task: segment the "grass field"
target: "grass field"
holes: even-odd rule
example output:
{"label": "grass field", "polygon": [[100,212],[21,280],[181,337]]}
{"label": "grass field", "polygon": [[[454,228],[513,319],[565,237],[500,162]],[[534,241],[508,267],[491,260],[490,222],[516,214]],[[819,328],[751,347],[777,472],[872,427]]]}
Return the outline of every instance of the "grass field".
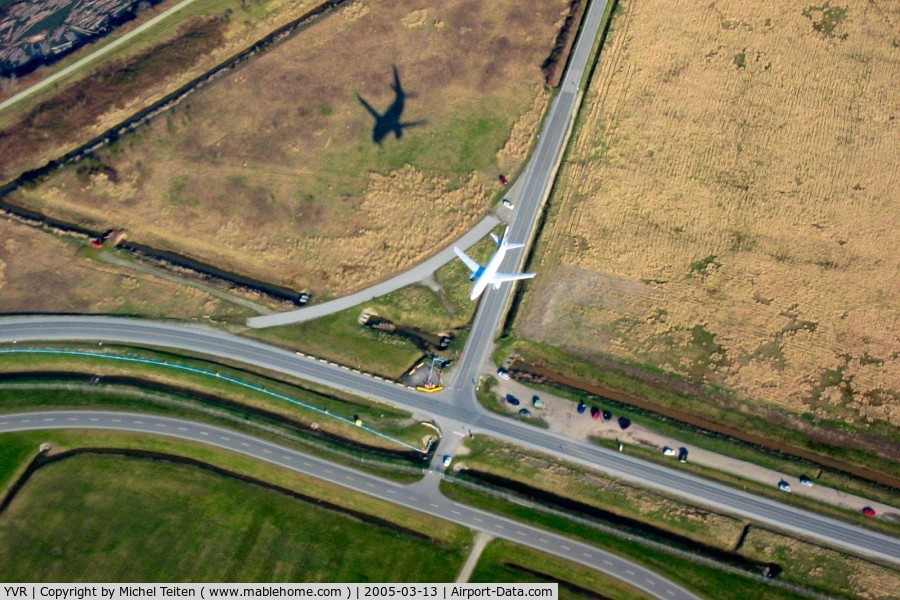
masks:
{"label": "grass field", "polygon": [[[369,581],[450,581],[465,557],[461,547],[420,538],[298,500],[281,493],[190,467],[155,461],[105,456],[77,456],[39,469],[0,518],[0,559],[4,581],[301,581],[314,582]],[[433,559],[420,560],[423,550]]]}
{"label": "grass field", "polygon": [[686,504],[655,492],[637,488],[624,482],[607,477],[582,467],[550,460],[547,456],[525,451],[511,445],[479,435],[465,442],[467,453],[458,459],[459,469],[475,469],[529,485],[540,490],[546,490],[558,496],[603,509],[617,515],[651,523],[662,529],[713,547],[725,549],[734,547],[740,536],[744,524],[739,520]]}
{"label": "grass field", "polygon": [[[515,334],[563,349],[605,369],[638,372],[646,380],[660,381],[670,374],[673,387],[688,390],[697,414],[742,410],[745,418],[796,428],[822,444],[869,444],[870,451],[892,461],[896,456],[896,427],[900,422],[900,378],[896,247],[900,244],[896,195],[900,136],[889,107],[896,106],[892,73],[899,7],[868,4],[844,8],[778,3],[624,1],[620,3],[581,116],[531,269],[540,273],[527,293],[515,326]],[[818,425],[827,421],[849,425],[846,436]],[[714,385],[735,393],[703,395],[695,390]]]}
{"label": "grass field", "polygon": [[[75,166],[22,193],[21,201],[53,214],[93,226],[124,226],[135,240],[157,247],[176,250],[228,269],[299,289],[311,288],[320,299],[355,289],[406,268],[458,236],[481,217],[499,192],[498,173],[514,171],[524,157],[546,101],[540,65],[550,49],[567,3],[561,0],[526,7],[510,0],[485,5],[471,0],[418,1],[354,2],[241,68],[97,155],[105,171],[86,175]],[[396,64],[407,97],[401,121],[428,121],[405,131],[404,138],[373,143],[373,122],[357,95],[382,112],[393,102],[392,67]]]}
{"label": "grass field", "polygon": [[[456,468],[470,468],[493,474],[534,487],[541,491],[605,510],[617,516],[630,518],[721,550],[732,551],[738,547],[741,556],[761,562],[776,562],[784,569],[782,581],[830,594],[857,595],[869,593],[872,598],[887,598],[900,582],[900,575],[894,570],[855,557],[751,526],[750,533],[739,547],[745,523],[741,520],[692,506],[657,493],[632,487],[626,483],[594,473],[582,467],[550,461],[545,457],[479,436],[465,443],[470,453],[457,457]],[[503,502],[496,499],[476,501],[485,507],[502,506]],[[591,538],[590,528],[582,525],[579,535]],[[472,490],[452,492],[472,499]],[[562,518],[546,515],[547,522],[558,523]],[[607,539],[606,535],[595,532],[597,539]],[[666,546],[673,546],[672,542],[664,541]],[[529,510],[521,507],[514,510]]]}
{"label": "grass field", "polygon": [[525,583],[536,583],[559,582],[559,600],[593,600],[599,597],[627,600],[651,597],[614,578],[574,563],[502,540],[494,540],[488,544],[469,580],[472,583],[506,582]]}
{"label": "grass field", "polygon": [[405,510],[391,503],[381,501],[365,495],[348,492],[345,488],[322,481],[273,464],[202,444],[167,437],[123,432],[92,430],[54,430],[4,434],[0,438],[0,454],[10,448],[33,448],[36,454],[39,444],[46,442],[52,445],[54,453],[83,448],[123,449],[170,454],[192,459],[310,496],[325,499],[344,508],[373,515],[451,545],[469,545],[472,536],[466,529],[422,513]]}
{"label": "grass field", "polygon": [[681,584],[704,597],[726,600],[743,600],[747,598],[792,599],[806,597],[780,587],[775,586],[763,579],[730,572],[678,555],[584,526],[567,519],[545,514],[519,504],[493,497],[489,497],[461,486],[445,483],[441,484],[443,492],[459,502],[472,505],[541,527],[580,539],[644,565]]}
{"label": "grass field", "polygon": [[242,321],[253,313],[247,309],[217,298],[201,290],[121,267],[87,258],[83,241],[52,235],[13,221],[0,220],[0,305],[3,313],[94,313],[145,316],[155,318],[207,319],[228,322]]}

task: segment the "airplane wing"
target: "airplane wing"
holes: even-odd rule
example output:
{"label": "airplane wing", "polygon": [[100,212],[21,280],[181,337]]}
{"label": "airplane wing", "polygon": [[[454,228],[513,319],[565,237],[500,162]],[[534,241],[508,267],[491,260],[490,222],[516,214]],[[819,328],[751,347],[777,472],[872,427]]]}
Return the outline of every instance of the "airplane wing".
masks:
{"label": "airplane wing", "polygon": [[517,274],[497,273],[492,277],[492,282],[495,286],[499,286],[499,284],[520,280],[529,279],[535,277],[536,273],[521,273]]}
{"label": "airplane wing", "polygon": [[376,120],[381,120],[381,115],[368,103],[357,93],[358,100],[366,109]]}
{"label": "airplane wing", "polygon": [[470,257],[457,247],[454,246],[454,250],[457,255],[466,265],[472,273],[476,273],[482,267],[475,260]]}

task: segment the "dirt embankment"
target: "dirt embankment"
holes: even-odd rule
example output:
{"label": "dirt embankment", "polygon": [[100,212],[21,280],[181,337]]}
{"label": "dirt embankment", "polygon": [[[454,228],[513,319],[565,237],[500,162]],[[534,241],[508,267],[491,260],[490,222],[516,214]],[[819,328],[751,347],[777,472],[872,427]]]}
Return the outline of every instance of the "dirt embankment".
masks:
{"label": "dirt embankment", "polygon": [[565,376],[546,368],[516,361],[511,366],[511,371],[524,373],[535,378],[575,389],[630,406],[710,432],[731,438],[786,455],[803,459],[833,470],[843,472],[882,485],[900,490],[900,478],[859,466],[835,460],[800,447],[738,429],[726,426],[686,412],[653,403],[637,396]]}
{"label": "dirt embankment", "polygon": [[572,0],[569,7],[569,11],[558,34],[550,53],[541,66],[548,87],[554,88],[558,86],[563,75],[586,9],[586,2],[582,0]]}

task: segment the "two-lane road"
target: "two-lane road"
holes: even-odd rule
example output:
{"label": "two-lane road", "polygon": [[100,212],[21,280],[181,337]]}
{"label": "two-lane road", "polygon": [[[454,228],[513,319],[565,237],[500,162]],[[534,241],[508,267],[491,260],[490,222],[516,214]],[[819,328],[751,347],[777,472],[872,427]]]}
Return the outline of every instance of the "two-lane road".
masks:
{"label": "two-lane road", "polygon": [[449,394],[424,395],[399,385],[308,358],[263,343],[205,327],[110,317],[58,316],[0,317],[0,343],[53,340],[118,342],[141,346],[156,346],[183,350],[235,362],[248,364],[399,406],[420,415],[433,415],[441,419],[465,424],[470,430],[527,446],[563,460],[573,461],[643,486],[688,499],[692,502],[726,513],[739,515],[784,531],[895,564],[900,564],[900,541],[889,536],[760,497],[711,481],[532,427],[519,421],[494,415],[449,401]]}
{"label": "two-lane road", "polygon": [[692,600],[697,598],[688,591],[640,565],[594,547],[568,538],[451,501],[437,493],[434,486],[404,485],[384,480],[362,472],[328,462],[276,444],[230,430],[186,420],[132,413],[101,411],[55,411],[11,414],[0,414],[0,433],[24,431],[64,429],[95,429],[137,432],[144,434],[169,436],[215,446],[325,480],[349,489],[435,516],[483,532],[549,553],[601,571],[623,580],[657,598],[668,600]]}

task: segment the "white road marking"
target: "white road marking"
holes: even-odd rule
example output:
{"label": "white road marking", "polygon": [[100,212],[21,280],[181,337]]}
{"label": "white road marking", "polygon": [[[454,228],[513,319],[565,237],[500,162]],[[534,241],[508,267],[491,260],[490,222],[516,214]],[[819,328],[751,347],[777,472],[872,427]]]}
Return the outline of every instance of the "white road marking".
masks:
{"label": "white road marking", "polygon": [[[635,574],[632,570],[628,569],[626,569],[626,573],[631,576],[634,576]],[[603,562],[606,563],[606,561]],[[610,562],[609,564],[611,564]]]}
{"label": "white road marking", "polygon": [[460,512],[455,510],[451,510],[451,513],[457,515],[463,514]]}
{"label": "white road marking", "polygon": [[271,454],[272,453],[271,450],[267,449],[263,449],[263,452],[267,454]]}
{"label": "white road marking", "polygon": [[54,418],[47,418],[43,419],[43,422],[51,422],[55,420]]}
{"label": "white road marking", "polygon": [[199,431],[200,435],[208,436],[209,434],[210,433],[203,431]]}
{"label": "white road marking", "polygon": [[567,546],[561,545],[560,548],[567,551],[571,550],[571,548]]}
{"label": "white road marking", "polygon": [[178,427],[176,428],[180,431],[187,431],[189,430],[185,427]]}

